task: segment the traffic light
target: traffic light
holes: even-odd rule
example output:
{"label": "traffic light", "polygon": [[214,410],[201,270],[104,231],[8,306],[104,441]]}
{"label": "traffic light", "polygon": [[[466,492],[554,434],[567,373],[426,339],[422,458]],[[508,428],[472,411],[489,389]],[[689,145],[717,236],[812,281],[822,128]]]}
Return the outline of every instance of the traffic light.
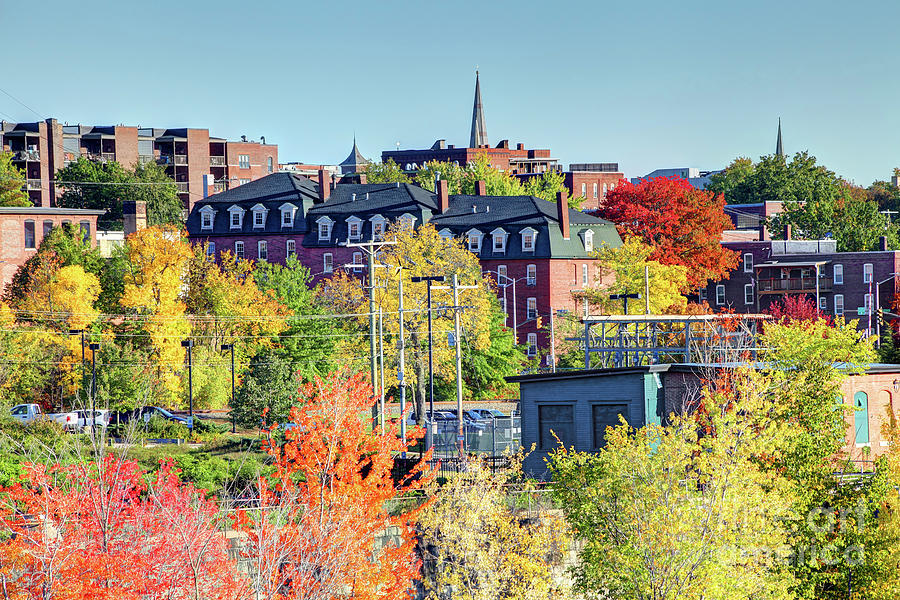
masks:
{"label": "traffic light", "polygon": [[543,317],[540,316],[536,317],[536,327],[537,329],[541,329],[542,327],[542,318]]}

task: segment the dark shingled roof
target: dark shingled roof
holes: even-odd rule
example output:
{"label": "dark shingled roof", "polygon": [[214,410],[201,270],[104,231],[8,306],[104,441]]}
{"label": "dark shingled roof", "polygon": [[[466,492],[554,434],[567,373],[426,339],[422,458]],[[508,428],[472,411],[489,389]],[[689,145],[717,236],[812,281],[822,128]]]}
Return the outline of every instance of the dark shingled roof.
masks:
{"label": "dark shingled roof", "polygon": [[203,199],[201,203],[231,203],[252,202],[252,203],[272,201],[292,201],[296,203],[302,197],[313,199],[318,198],[318,185],[307,178],[293,173],[277,172]]}
{"label": "dark shingled roof", "polygon": [[423,207],[435,211],[437,207],[435,196],[423,188],[407,183],[384,183],[382,184],[338,184],[332,191],[326,203],[317,205],[310,209],[310,214],[370,214],[400,211],[418,211]]}

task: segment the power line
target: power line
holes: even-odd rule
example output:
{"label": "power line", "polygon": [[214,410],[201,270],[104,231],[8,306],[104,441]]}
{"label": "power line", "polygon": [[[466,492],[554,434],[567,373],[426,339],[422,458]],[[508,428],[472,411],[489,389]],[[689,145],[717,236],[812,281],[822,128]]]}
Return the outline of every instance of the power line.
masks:
{"label": "power line", "polygon": [[42,119],[46,119],[46,117],[23,102],[4,89],[0,88],[0,91],[16,102]]}

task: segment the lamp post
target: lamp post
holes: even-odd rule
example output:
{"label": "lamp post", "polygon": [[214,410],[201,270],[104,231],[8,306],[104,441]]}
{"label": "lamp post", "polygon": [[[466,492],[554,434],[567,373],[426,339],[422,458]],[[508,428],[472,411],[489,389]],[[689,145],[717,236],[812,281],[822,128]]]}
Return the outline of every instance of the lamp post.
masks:
{"label": "lamp post", "polygon": [[100,349],[100,344],[96,342],[89,343],[89,348],[92,352],[92,369],[91,392],[91,429],[92,437],[95,437],[96,419],[96,351]]}
{"label": "lamp post", "polygon": [[236,433],[236,425],[234,413],[235,387],[234,355],[234,343],[222,344],[220,349],[223,351],[230,350],[231,368],[231,401],[230,408],[231,406],[232,434]]}
{"label": "lamp post", "polygon": [[627,317],[628,314],[628,299],[640,299],[642,294],[636,293],[624,294],[611,294],[609,297],[610,300],[624,300],[624,312]]}
{"label": "lamp post", "polygon": [[192,390],[192,348],[194,344],[192,339],[186,339],[181,342],[181,345],[187,349],[189,380],[189,430],[193,432],[193,413]]}
{"label": "lamp post", "polygon": [[416,283],[421,282],[425,282],[427,286],[428,333],[428,351],[429,373],[429,422],[426,440],[426,446],[430,449],[433,444],[434,410],[434,386],[433,357],[433,347],[432,310],[431,306],[432,302],[432,284],[435,282],[444,282],[446,277],[442,276],[430,276],[412,277],[411,282]]}
{"label": "lamp post", "polygon": [[[85,350],[84,329],[74,329],[69,331],[70,335],[81,335],[81,346],[82,354],[81,373],[82,381],[83,383],[85,372],[84,374],[85,364]],[[62,410],[62,399],[60,407]],[[77,390],[76,392],[76,400],[77,398]]]}

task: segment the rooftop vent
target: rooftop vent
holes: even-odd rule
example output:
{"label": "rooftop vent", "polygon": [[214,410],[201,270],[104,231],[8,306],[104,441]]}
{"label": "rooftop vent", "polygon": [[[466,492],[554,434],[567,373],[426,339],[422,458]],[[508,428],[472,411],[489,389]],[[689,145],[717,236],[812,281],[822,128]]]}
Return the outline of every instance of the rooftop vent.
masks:
{"label": "rooftop vent", "polygon": [[354,192],[351,196],[351,202],[355,202],[356,200],[356,195]]}
{"label": "rooftop vent", "polygon": [[477,213],[477,209],[476,205],[472,205],[472,212],[473,214]]}

